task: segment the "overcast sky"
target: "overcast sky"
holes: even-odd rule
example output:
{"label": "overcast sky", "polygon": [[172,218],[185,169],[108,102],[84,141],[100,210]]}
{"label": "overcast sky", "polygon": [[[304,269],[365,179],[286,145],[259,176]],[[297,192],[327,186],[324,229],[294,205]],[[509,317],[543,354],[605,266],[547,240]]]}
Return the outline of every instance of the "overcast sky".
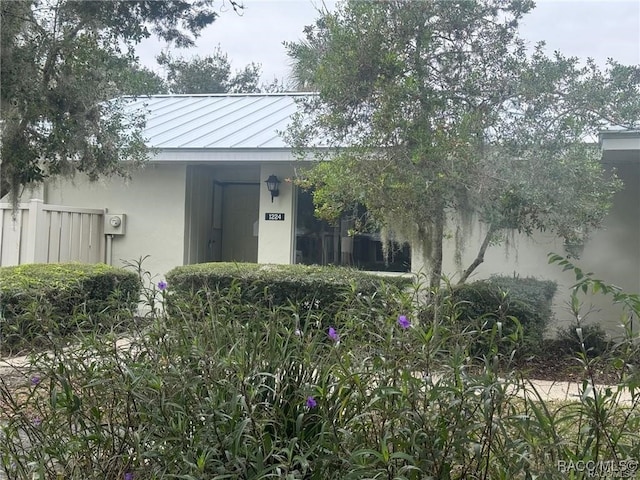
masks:
{"label": "overcast sky", "polygon": [[[603,67],[607,58],[612,58],[624,64],[640,64],[640,0],[544,0],[537,2],[536,8],[524,18],[520,28],[521,36],[532,46],[539,41],[546,40],[548,53],[558,50],[564,54],[583,58],[592,57]],[[189,57],[197,54],[202,56],[212,53],[217,45],[227,54],[234,68],[238,69],[251,62],[261,63],[264,81],[269,82],[275,78],[286,81],[289,74],[289,60],[282,42],[301,40],[304,26],[311,24],[318,15],[315,7],[323,5],[321,0],[244,0],[245,9],[241,15],[236,14],[227,3],[220,3],[220,17],[197,39],[197,47],[186,50],[172,49],[173,56]],[[143,64],[157,71],[158,67],[154,59],[164,46],[156,40],[148,40],[139,46],[138,54]],[[327,2],[331,8],[334,2]]]}

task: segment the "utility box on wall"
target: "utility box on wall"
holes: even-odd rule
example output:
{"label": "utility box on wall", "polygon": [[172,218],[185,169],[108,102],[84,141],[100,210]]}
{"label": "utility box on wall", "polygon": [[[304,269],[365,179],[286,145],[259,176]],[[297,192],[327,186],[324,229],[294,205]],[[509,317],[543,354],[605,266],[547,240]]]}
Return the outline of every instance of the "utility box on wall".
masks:
{"label": "utility box on wall", "polygon": [[125,235],[126,218],[126,214],[105,214],[104,219],[104,234],[109,235]]}

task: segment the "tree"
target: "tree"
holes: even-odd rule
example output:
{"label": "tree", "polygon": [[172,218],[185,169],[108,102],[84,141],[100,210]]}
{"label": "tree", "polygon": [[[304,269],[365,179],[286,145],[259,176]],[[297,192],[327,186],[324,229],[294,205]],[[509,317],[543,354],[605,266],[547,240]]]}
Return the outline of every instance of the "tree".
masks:
{"label": "tree", "polygon": [[164,69],[166,73],[166,79],[165,86],[171,93],[182,94],[239,93],[281,92],[285,90],[283,83],[274,77],[273,82],[259,84],[261,73],[261,65],[253,62],[232,74],[231,65],[226,54],[222,53],[218,46],[213,54],[202,57],[196,56],[188,59],[182,58],[174,58],[168,53],[163,53],[157,57],[157,61]]}
{"label": "tree", "polygon": [[158,64],[166,70],[167,85],[171,93],[184,94],[239,93],[250,93],[259,91],[258,84],[261,72],[259,64],[251,63],[243,69],[232,74],[231,65],[226,54],[223,54],[218,47],[213,54],[203,57],[195,56],[189,60],[182,58],[174,58],[169,54],[163,53],[157,57]]}
{"label": "tree", "polygon": [[[77,171],[86,173],[92,181],[101,175],[112,174],[126,175],[129,167],[144,161],[147,152],[139,132],[145,119],[124,116],[120,101],[113,101],[136,82],[127,72],[138,74],[143,83],[151,80],[149,73],[137,68],[133,46],[142,39],[154,35],[182,47],[193,45],[195,36],[216,19],[213,0],[116,1],[25,0],[12,2],[1,2],[1,122],[2,134],[0,176],[0,197],[9,192],[15,204],[22,187],[55,175],[70,175]],[[238,4],[230,0],[235,9]]]}
{"label": "tree", "polygon": [[168,94],[169,90],[164,78],[146,67],[138,65],[137,62],[132,64],[124,63],[120,71],[121,73],[116,83],[118,84],[122,94],[133,96],[147,95]]}
{"label": "tree", "polygon": [[305,29],[305,41],[286,44],[299,82],[319,93],[309,98],[289,134],[289,140],[303,156],[320,139],[331,148],[316,153],[318,162],[303,181],[315,187],[314,199],[318,214],[333,221],[357,203],[365,205],[370,219],[390,237],[409,242],[412,248],[421,252],[429,269],[432,286],[441,281],[443,239],[451,234],[459,247],[472,218],[479,219],[487,231],[475,261],[465,269],[460,282],[464,282],[483,260],[486,249],[512,230],[531,234],[538,229],[553,232],[571,242],[585,237],[589,230],[598,227],[609,207],[612,195],[621,186],[615,176],[607,176],[599,162],[598,148],[585,142],[605,126],[618,125],[634,128],[640,119],[640,67],[619,65],[611,60],[603,73],[590,59],[583,67],[576,58],[566,58],[557,52],[551,59],[543,53],[543,43],[529,56],[517,32],[519,19],[534,7],[529,0],[500,0],[407,2],[394,0],[383,2],[348,1],[333,13],[323,12],[314,25]]}

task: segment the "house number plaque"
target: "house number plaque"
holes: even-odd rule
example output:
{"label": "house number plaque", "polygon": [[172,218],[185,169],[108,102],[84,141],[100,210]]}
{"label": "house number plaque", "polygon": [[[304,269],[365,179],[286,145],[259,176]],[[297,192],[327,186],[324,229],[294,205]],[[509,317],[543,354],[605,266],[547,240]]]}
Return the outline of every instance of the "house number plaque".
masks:
{"label": "house number plaque", "polygon": [[285,219],[285,214],[283,213],[265,213],[265,220],[268,221],[284,221]]}

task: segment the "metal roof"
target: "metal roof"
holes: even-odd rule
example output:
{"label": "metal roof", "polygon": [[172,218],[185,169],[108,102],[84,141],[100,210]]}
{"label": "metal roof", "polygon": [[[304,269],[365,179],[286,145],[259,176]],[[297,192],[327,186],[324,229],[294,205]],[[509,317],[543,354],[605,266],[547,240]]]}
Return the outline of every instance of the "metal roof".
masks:
{"label": "metal roof", "polygon": [[163,149],[288,149],[279,132],[285,131],[297,109],[295,99],[310,95],[297,93],[279,93],[275,94],[217,94],[195,95],[159,95],[131,98],[126,107],[135,112],[146,112],[146,126],[143,133],[149,147]]}

